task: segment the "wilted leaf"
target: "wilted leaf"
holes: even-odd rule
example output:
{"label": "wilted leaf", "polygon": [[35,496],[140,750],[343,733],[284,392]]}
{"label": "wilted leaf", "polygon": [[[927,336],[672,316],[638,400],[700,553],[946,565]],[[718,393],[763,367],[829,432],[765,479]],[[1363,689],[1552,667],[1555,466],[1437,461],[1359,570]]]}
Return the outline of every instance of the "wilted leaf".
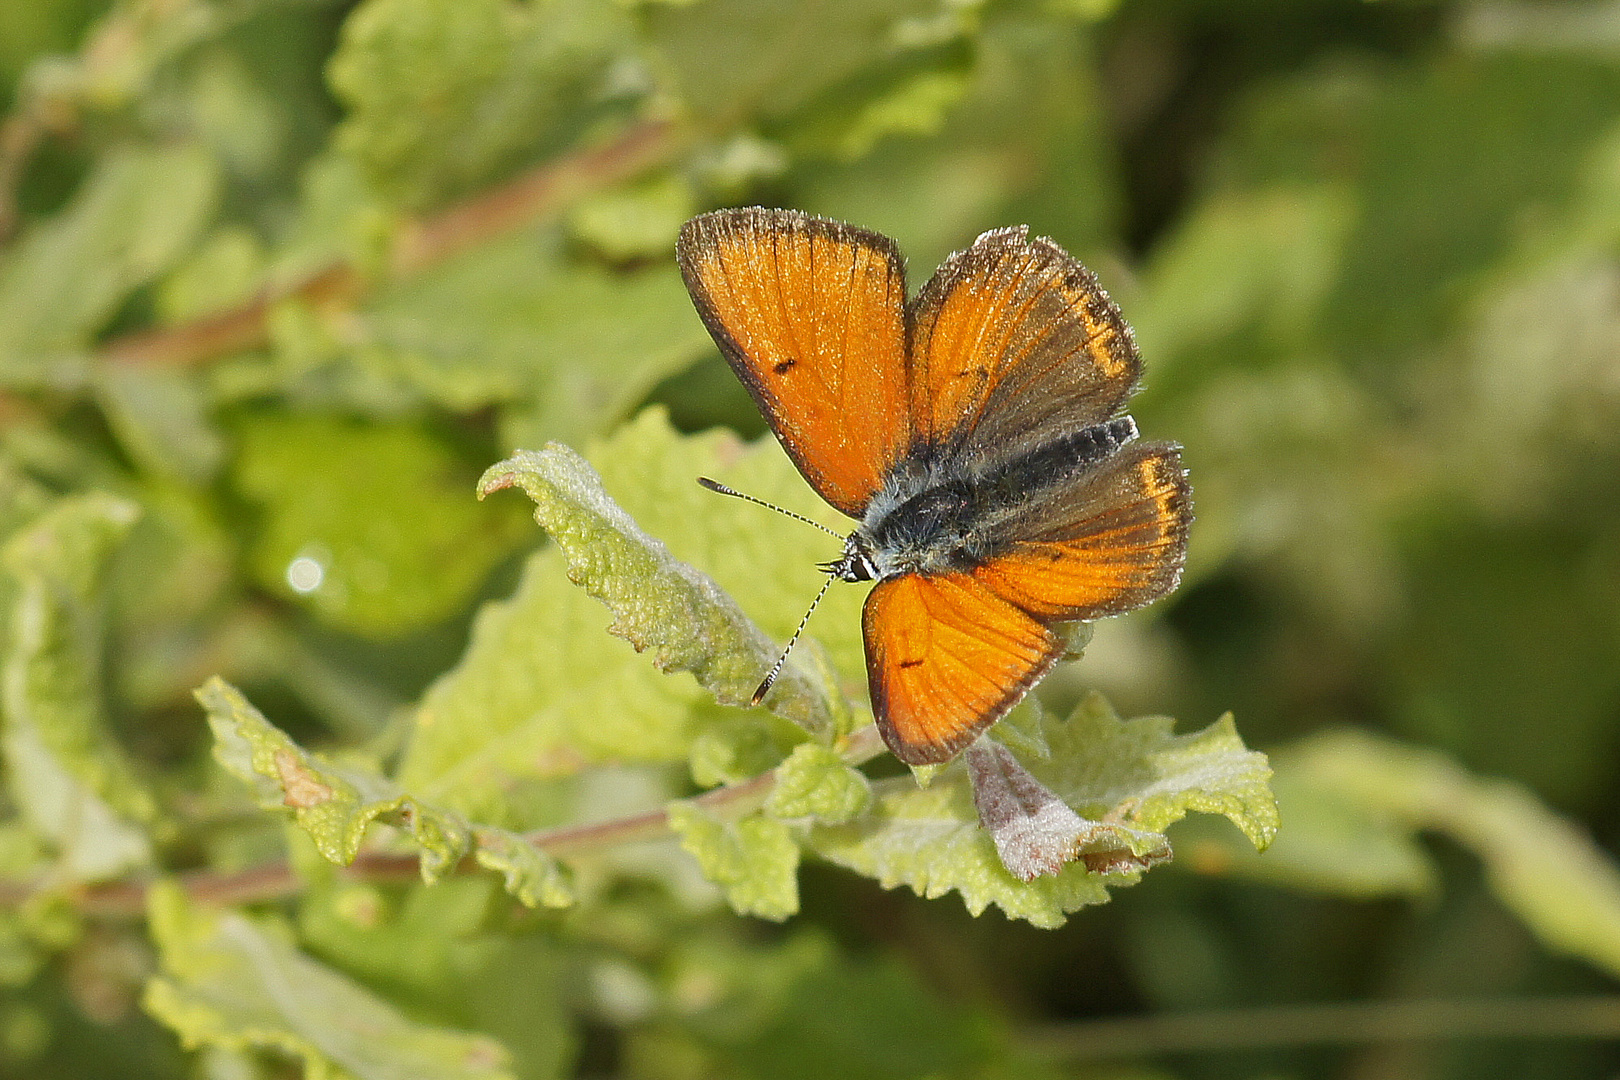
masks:
{"label": "wilted leaf", "polygon": [[[1153,848],[1165,842],[1156,835],[1191,810],[1225,814],[1259,847],[1268,843],[1276,831],[1276,809],[1267,782],[1270,772],[1263,755],[1245,749],[1226,717],[1198,733],[1172,735],[1170,719],[1155,716],[1122,722],[1098,695],[1093,694],[1065,721],[1048,722],[1046,735],[1051,757],[1027,763],[1028,772],[1082,817],[1122,828],[1111,840],[1152,861]],[[1106,884],[1132,884],[1139,876],[1142,859],[1106,861],[1100,873],[1089,872],[1084,862],[1073,863],[1057,874],[1021,883],[1004,867],[990,835],[981,829],[965,765],[953,763],[926,789],[918,789],[909,777],[878,782],[873,812],[847,825],[815,827],[809,848],[833,862],[874,877],[887,888],[905,884],[927,898],[957,889],[973,914],[994,903],[1011,916],[1045,927],[1061,925],[1067,913],[1108,899]]]}
{"label": "wilted leaf", "polygon": [[969,747],[963,756],[981,825],[989,834],[1003,866],[1020,881],[1029,882],[1040,876],[1058,874],[1068,863],[1081,862],[1094,873],[1116,873],[1146,869],[1171,857],[1170,847],[1160,833],[1131,829],[1114,823],[1084,820],[1054,793],[1032,777],[1006,748],[989,739],[981,739]]}

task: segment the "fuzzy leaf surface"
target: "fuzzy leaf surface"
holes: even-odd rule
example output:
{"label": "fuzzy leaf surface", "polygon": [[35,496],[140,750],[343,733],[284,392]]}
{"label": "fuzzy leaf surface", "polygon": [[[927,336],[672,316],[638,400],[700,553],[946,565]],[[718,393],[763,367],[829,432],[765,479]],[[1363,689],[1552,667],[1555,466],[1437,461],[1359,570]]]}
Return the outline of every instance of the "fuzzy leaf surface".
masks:
{"label": "fuzzy leaf surface", "polygon": [[508,890],[528,905],[566,906],[573,898],[556,864],[512,833],[469,823],[458,814],[417,800],[380,774],[363,768],[334,764],[308,752],[267,721],[237,690],[215,677],[197,691],[216,737],[215,756],[222,766],[252,787],[265,809],[288,808],[324,858],[340,866],[353,863],[371,823],[381,821],[404,827],[419,847],[422,877],[430,883],[451,870],[470,852],[484,867],[503,873]]}
{"label": "fuzzy leaf surface", "polygon": [[[544,455],[531,479],[566,535],[530,558],[513,597],[484,606],[460,664],[428,689],[398,776],[407,789],[485,821],[509,823],[510,801],[500,793],[525,780],[546,780],[603,761],[674,762],[688,758],[704,784],[739,780],[773,766],[804,736],[803,728],[760,710],[719,710],[715,697],[746,701],[780,648],[751,627],[729,599],[707,607],[716,585],[737,598],[776,642],[786,641],[823,578],[814,562],[837,553],[834,544],[788,518],[702,489],[694,479],[705,474],[830,524],[839,516],[817,500],[773,439],[747,445],[725,432],[683,437],[660,410],[648,410],[590,451],[601,481],[568,450]],[[837,735],[853,730],[858,721],[837,693],[821,690],[840,671],[862,671],[859,613],[863,589],[839,588],[827,597],[766,706],[793,720],[803,717]],[[650,648],[669,638],[667,660],[702,667],[718,688],[711,694],[689,673],[665,674],[604,631],[611,622],[623,624]],[[661,619],[658,596],[670,603],[674,625],[705,626],[744,655],[675,634]],[[621,602],[629,619],[605,612],[589,591],[570,584],[570,573]],[[662,592],[641,587],[648,572],[662,582]]]}
{"label": "fuzzy leaf surface", "polygon": [[673,802],[667,809],[670,826],[681,838],[681,847],[696,858],[705,877],[721,887],[730,906],[739,913],[780,921],[798,912],[799,903],[796,877],[801,851],[787,824],[755,813],[736,820],[726,819],[693,802]]}
{"label": "fuzzy leaf surface", "polygon": [[[1116,839],[1140,857],[1165,843],[1162,830],[1193,810],[1227,815],[1258,847],[1268,843],[1277,829],[1276,806],[1268,785],[1270,770],[1264,755],[1245,749],[1227,717],[1196,733],[1177,736],[1168,717],[1121,720],[1099,695],[1092,694],[1064,721],[1047,721],[1045,735],[1051,757],[1024,763],[1030,773],[1084,818],[1119,827]],[[1094,873],[1078,862],[1053,875],[1022,883],[1004,868],[989,835],[980,827],[966,770],[958,761],[943,770],[925,790],[906,777],[876,783],[873,812],[847,825],[815,827],[809,849],[837,864],[875,878],[886,887],[905,885],[930,899],[956,889],[974,915],[994,903],[1008,915],[1046,928],[1061,925],[1069,912],[1108,900],[1107,885],[1135,883],[1140,870]]]}

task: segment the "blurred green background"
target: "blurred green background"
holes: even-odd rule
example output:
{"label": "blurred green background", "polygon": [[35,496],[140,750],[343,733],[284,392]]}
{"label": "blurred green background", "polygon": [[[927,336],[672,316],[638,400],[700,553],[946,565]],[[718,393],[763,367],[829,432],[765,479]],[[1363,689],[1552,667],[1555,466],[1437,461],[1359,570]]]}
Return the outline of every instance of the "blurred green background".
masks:
{"label": "blurred green background", "polygon": [[[1606,1013],[1610,1041],[1537,1029],[1532,1009],[1482,1035],[1442,1016],[1426,1039],[1398,1039],[1402,1003],[1613,993],[1620,966],[1620,716],[1620,3],[1384,0],[694,0],[33,0],[0,4],[0,514],[9,535],[76,492],[111,491],[142,511],[79,623],[55,628],[105,663],[87,678],[112,729],[95,783],[127,769],[147,795],[108,799],[151,828],[163,867],[245,866],[262,846],[235,836],[191,687],[219,671],[309,746],[396,753],[402,712],[461,655],[478,605],[509,593],[538,535],[518,499],[473,500],[476,476],[508,451],[556,439],[585,447],[655,403],[684,431],[765,429],[693,314],[671,261],[676,228],[702,209],[757,202],[838,217],[896,237],[916,287],[943,256],[992,226],[1030,224],[1093,267],[1135,326],[1148,374],[1133,410],[1147,436],[1184,443],[1198,510],[1186,583],[1153,609],[1099,625],[1087,655],[1041,689],[1057,705],[1098,687],[1127,715],[1164,712],[1198,728],[1231,709],[1248,744],[1273,754],[1284,829],[1272,854],[1244,855],[1229,831],[1189,822],[1173,866],[1049,932],[807,863],[803,914],[779,929],[677,901],[681,871],[545,932],[503,925],[471,884],[337,896],[289,914],[302,946],[424,1020],[503,1038],[526,1076],[727,1077],[1598,1078],[1620,1073],[1620,1004]],[[296,1060],[215,1043],[191,1057],[136,1002],[154,959],[140,924],[30,908],[15,891],[0,929],[0,1074],[17,1077],[298,1075]],[[1292,1046],[1271,1005],[1381,1003],[1366,1036]],[[23,667],[32,556],[7,547],[5,710],[26,709]],[[1,869],[23,881],[34,863],[22,745],[10,737]],[[1088,1021],[1210,1011],[1221,1038],[1148,1025],[1095,1062]],[[812,536],[782,562],[827,558]]]}

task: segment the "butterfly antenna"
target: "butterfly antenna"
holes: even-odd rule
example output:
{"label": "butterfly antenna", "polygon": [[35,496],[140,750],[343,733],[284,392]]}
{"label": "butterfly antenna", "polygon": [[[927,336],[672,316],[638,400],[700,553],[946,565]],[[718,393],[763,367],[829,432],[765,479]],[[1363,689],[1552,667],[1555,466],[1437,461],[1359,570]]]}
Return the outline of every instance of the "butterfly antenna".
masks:
{"label": "butterfly antenna", "polygon": [[828,576],[778,658],[755,691],[750,701],[750,705],[759,705],[767,694],[778,677],[794,645],[804,630],[812,614],[836,578]]}
{"label": "butterfly antenna", "polygon": [[768,508],[786,516],[810,525],[842,540],[843,536],[834,530],[806,516],[796,513],[754,496],[739,491],[712,479],[700,476],[696,480],[701,486],[718,493],[737,498]]}

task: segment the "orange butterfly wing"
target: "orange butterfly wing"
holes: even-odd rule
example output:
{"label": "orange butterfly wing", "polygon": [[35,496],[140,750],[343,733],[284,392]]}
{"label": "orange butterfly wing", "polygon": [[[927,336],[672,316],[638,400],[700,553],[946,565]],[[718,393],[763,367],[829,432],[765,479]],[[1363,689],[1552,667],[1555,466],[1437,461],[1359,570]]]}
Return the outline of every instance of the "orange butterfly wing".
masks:
{"label": "orange butterfly wing", "polygon": [[968,446],[1010,457],[1064,434],[1116,416],[1136,388],[1142,364],[1126,322],[1092,273],[1049,239],[1029,239],[1025,227],[1014,227],[985,232],[969,249],[952,254],[925,285],[910,307],[909,405],[913,430],[950,460]]}
{"label": "orange butterfly wing", "polygon": [[1131,444],[1038,501],[1007,527],[1017,537],[1005,551],[970,571],[931,575],[905,574],[879,583],[868,597],[863,620],[872,704],[884,740],[899,759],[912,765],[947,761],[1003,715],[1040,679],[1063,652],[1064,640],[1050,629],[1052,623],[1118,614],[1141,606],[1173,590],[1184,564],[1191,513],[1190,493],[1176,447],[1168,444]]}
{"label": "orange butterfly wing", "polygon": [[705,214],[685,223],[677,240],[677,261],[698,311],[724,355],[801,472],[824,500],[851,517],[860,517],[888,470],[910,445],[905,384],[905,287],[903,262],[892,240],[878,234],[796,212],[754,207]]}
{"label": "orange butterfly wing", "polygon": [[1064,641],[1034,617],[999,596],[970,574],[925,575],[907,574],[878,583],[866,599],[863,622],[872,705],[882,738],[899,760],[912,765],[943,762],[951,758],[1009,710],[1046,673],[1064,650]]}
{"label": "orange butterfly wing", "polygon": [[1191,515],[1191,494],[1180,459],[1179,447],[1163,443],[1132,443],[1029,507],[1006,527],[1015,539],[1007,549],[973,570],[971,575],[991,592],[1043,622],[1096,619],[1138,608],[1174,590],[1184,566]]}

